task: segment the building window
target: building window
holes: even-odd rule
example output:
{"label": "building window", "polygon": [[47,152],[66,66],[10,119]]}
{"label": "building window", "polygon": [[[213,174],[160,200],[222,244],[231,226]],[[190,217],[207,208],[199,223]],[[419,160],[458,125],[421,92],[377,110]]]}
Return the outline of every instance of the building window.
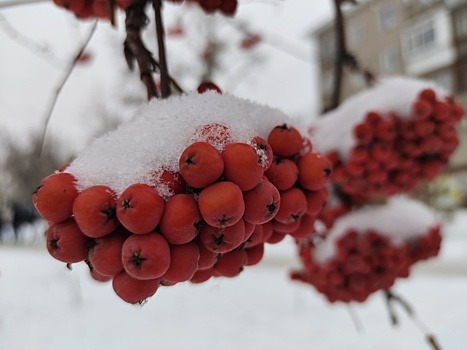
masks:
{"label": "building window", "polygon": [[444,88],[450,92],[454,92],[454,78],[451,70],[445,70],[440,72],[439,72],[429,76],[429,79],[436,83],[438,85]]}
{"label": "building window", "polygon": [[437,41],[436,29],[435,24],[433,20],[428,20],[412,25],[407,31],[405,37],[406,47],[409,54],[417,54],[431,49],[436,47]]}
{"label": "building window", "polygon": [[456,15],[455,16],[455,26],[457,34],[460,37],[467,36],[467,7],[454,14]]}
{"label": "building window", "polygon": [[397,46],[391,46],[384,50],[382,54],[382,63],[383,71],[386,73],[395,73],[399,71],[400,70],[400,66],[399,49]]}
{"label": "building window", "polygon": [[386,3],[381,6],[379,13],[381,29],[385,31],[389,30],[395,27],[397,23],[396,24],[397,21],[395,9],[393,4],[390,3]]}
{"label": "building window", "polygon": [[349,46],[352,48],[356,48],[360,46],[362,42],[363,36],[363,29],[362,24],[357,22],[354,22],[349,25],[348,29],[348,33],[349,37],[348,38],[349,42]]}
{"label": "building window", "polygon": [[335,55],[336,46],[335,39],[334,35],[330,35],[326,37],[322,40],[321,47],[321,56],[323,60],[326,60],[333,59]]}

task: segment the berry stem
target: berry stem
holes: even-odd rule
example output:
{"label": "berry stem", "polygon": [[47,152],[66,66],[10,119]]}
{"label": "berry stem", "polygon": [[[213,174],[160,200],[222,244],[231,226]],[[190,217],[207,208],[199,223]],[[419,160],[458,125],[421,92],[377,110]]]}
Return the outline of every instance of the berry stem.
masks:
{"label": "berry stem", "polygon": [[325,108],[324,112],[326,112],[337,108],[340,103],[342,90],[344,67],[348,67],[353,72],[363,76],[368,86],[373,85],[376,79],[374,74],[369,70],[362,67],[355,56],[348,51],[347,46],[344,16],[342,10],[342,4],[347,2],[357,6],[358,4],[356,0],[333,0],[335,11],[335,31],[336,35],[335,66],[335,73],[333,91],[330,105]]}
{"label": "berry stem", "polygon": [[148,19],[144,11],[147,0],[133,0],[131,4],[126,8],[125,13],[126,13],[125,26],[127,35],[124,44],[124,53],[127,64],[130,70],[134,70],[134,60],[137,64],[140,72],[140,78],[145,85],[147,90],[147,97],[149,101],[152,98],[157,98],[157,92],[154,80],[151,74],[155,71],[157,64],[154,59],[151,52],[146,48],[141,38],[141,30],[148,24]]}
{"label": "berry stem", "polygon": [[336,56],[335,61],[334,82],[333,91],[331,99],[331,103],[327,110],[331,110],[336,108],[339,105],[341,94],[343,78],[344,57],[346,50],[346,45],[345,30],[344,19],[341,7],[342,0],[333,0],[334,4],[335,14]]}
{"label": "berry stem", "polygon": [[68,67],[65,71],[64,74],[55,90],[54,94],[46,112],[44,124],[41,137],[38,156],[40,157],[42,153],[44,146],[46,134],[51,117],[55,107],[57,101],[60,95],[62,90],[66,83],[69,77],[73,71],[79,59],[85,50],[96,30],[97,26],[97,20],[95,20],[84,43],[80,46],[77,52],[74,56],[72,61],[69,63]]}
{"label": "berry stem", "polygon": [[425,335],[425,338],[430,345],[433,350],[441,350],[441,347],[437,341],[435,337],[416,315],[415,311],[409,302],[389,289],[384,291],[385,295],[386,302],[392,323],[395,327],[398,323],[398,319],[395,313],[394,306],[393,304],[396,303],[400,305],[421,332]]}
{"label": "berry stem", "polygon": [[158,48],[159,56],[159,65],[161,81],[161,94],[162,98],[166,98],[171,95],[170,80],[167,63],[166,57],[165,42],[164,40],[165,36],[164,26],[162,16],[162,4],[161,0],[153,0],[153,6],[155,13],[156,31]]}

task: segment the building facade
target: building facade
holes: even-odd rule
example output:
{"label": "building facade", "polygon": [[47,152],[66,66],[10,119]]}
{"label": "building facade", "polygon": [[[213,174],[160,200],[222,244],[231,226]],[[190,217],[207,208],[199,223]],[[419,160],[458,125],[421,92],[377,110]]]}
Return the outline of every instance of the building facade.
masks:
{"label": "building facade", "polygon": [[[348,7],[344,12],[347,50],[357,58],[361,66],[381,76],[406,75],[431,80],[450,91],[467,107],[467,0],[361,0],[358,6]],[[334,76],[335,44],[334,24],[330,21],[313,33],[319,48],[319,60],[321,84],[321,106],[324,110],[330,105]],[[345,69],[341,98],[344,99],[366,88],[366,84],[362,76]],[[465,120],[460,130],[462,142],[453,159],[453,165],[467,164],[467,124]]]}

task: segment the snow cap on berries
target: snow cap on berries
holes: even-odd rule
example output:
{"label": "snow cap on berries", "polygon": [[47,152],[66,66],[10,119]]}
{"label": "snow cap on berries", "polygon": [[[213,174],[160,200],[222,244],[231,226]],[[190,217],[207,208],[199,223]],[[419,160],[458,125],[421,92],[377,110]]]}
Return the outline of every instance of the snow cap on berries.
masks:
{"label": "snow cap on berries", "polygon": [[362,208],[359,210],[345,215],[336,220],[325,241],[316,247],[314,256],[316,261],[323,262],[335,255],[336,251],[336,241],[350,230],[363,234],[373,230],[389,238],[395,245],[400,244],[410,239],[427,233],[429,229],[438,225],[435,213],[428,207],[422,203],[409,198],[405,196],[391,197],[385,205],[375,205]]}

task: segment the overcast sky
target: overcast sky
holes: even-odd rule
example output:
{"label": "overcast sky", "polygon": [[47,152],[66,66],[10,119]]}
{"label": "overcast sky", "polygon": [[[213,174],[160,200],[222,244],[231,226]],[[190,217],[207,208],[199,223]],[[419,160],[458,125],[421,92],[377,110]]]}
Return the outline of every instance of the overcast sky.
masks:
{"label": "overcast sky", "polygon": [[[63,73],[63,68],[90,28],[92,22],[78,22],[68,13],[47,2],[34,5],[26,5],[4,9],[0,12],[14,28],[37,43],[47,47],[53,55],[37,55],[11,38],[5,30],[6,24],[0,20],[0,102],[0,129],[22,138],[25,130],[38,130],[43,124],[44,114],[54,89]],[[267,1],[241,0],[236,19],[249,21],[251,28],[285,44],[285,50],[278,50],[266,44],[260,45],[258,50],[266,59],[265,63],[254,69],[234,91],[235,95],[248,98],[283,110],[287,113],[295,116],[311,118],[318,113],[317,63],[312,44],[308,36],[311,30],[331,17],[331,1],[313,0],[273,0]],[[123,40],[123,30],[114,30],[106,23],[100,22],[89,48],[94,58],[90,64],[77,67],[63,90],[52,117],[49,130],[67,140],[67,147],[75,151],[82,149],[99,123],[93,114],[96,104],[115,95],[115,91],[125,82],[121,80],[124,65],[123,56],[115,49]],[[165,8],[166,21],[170,23],[172,15],[181,9],[169,4]],[[283,51],[294,52],[300,59]]]}

